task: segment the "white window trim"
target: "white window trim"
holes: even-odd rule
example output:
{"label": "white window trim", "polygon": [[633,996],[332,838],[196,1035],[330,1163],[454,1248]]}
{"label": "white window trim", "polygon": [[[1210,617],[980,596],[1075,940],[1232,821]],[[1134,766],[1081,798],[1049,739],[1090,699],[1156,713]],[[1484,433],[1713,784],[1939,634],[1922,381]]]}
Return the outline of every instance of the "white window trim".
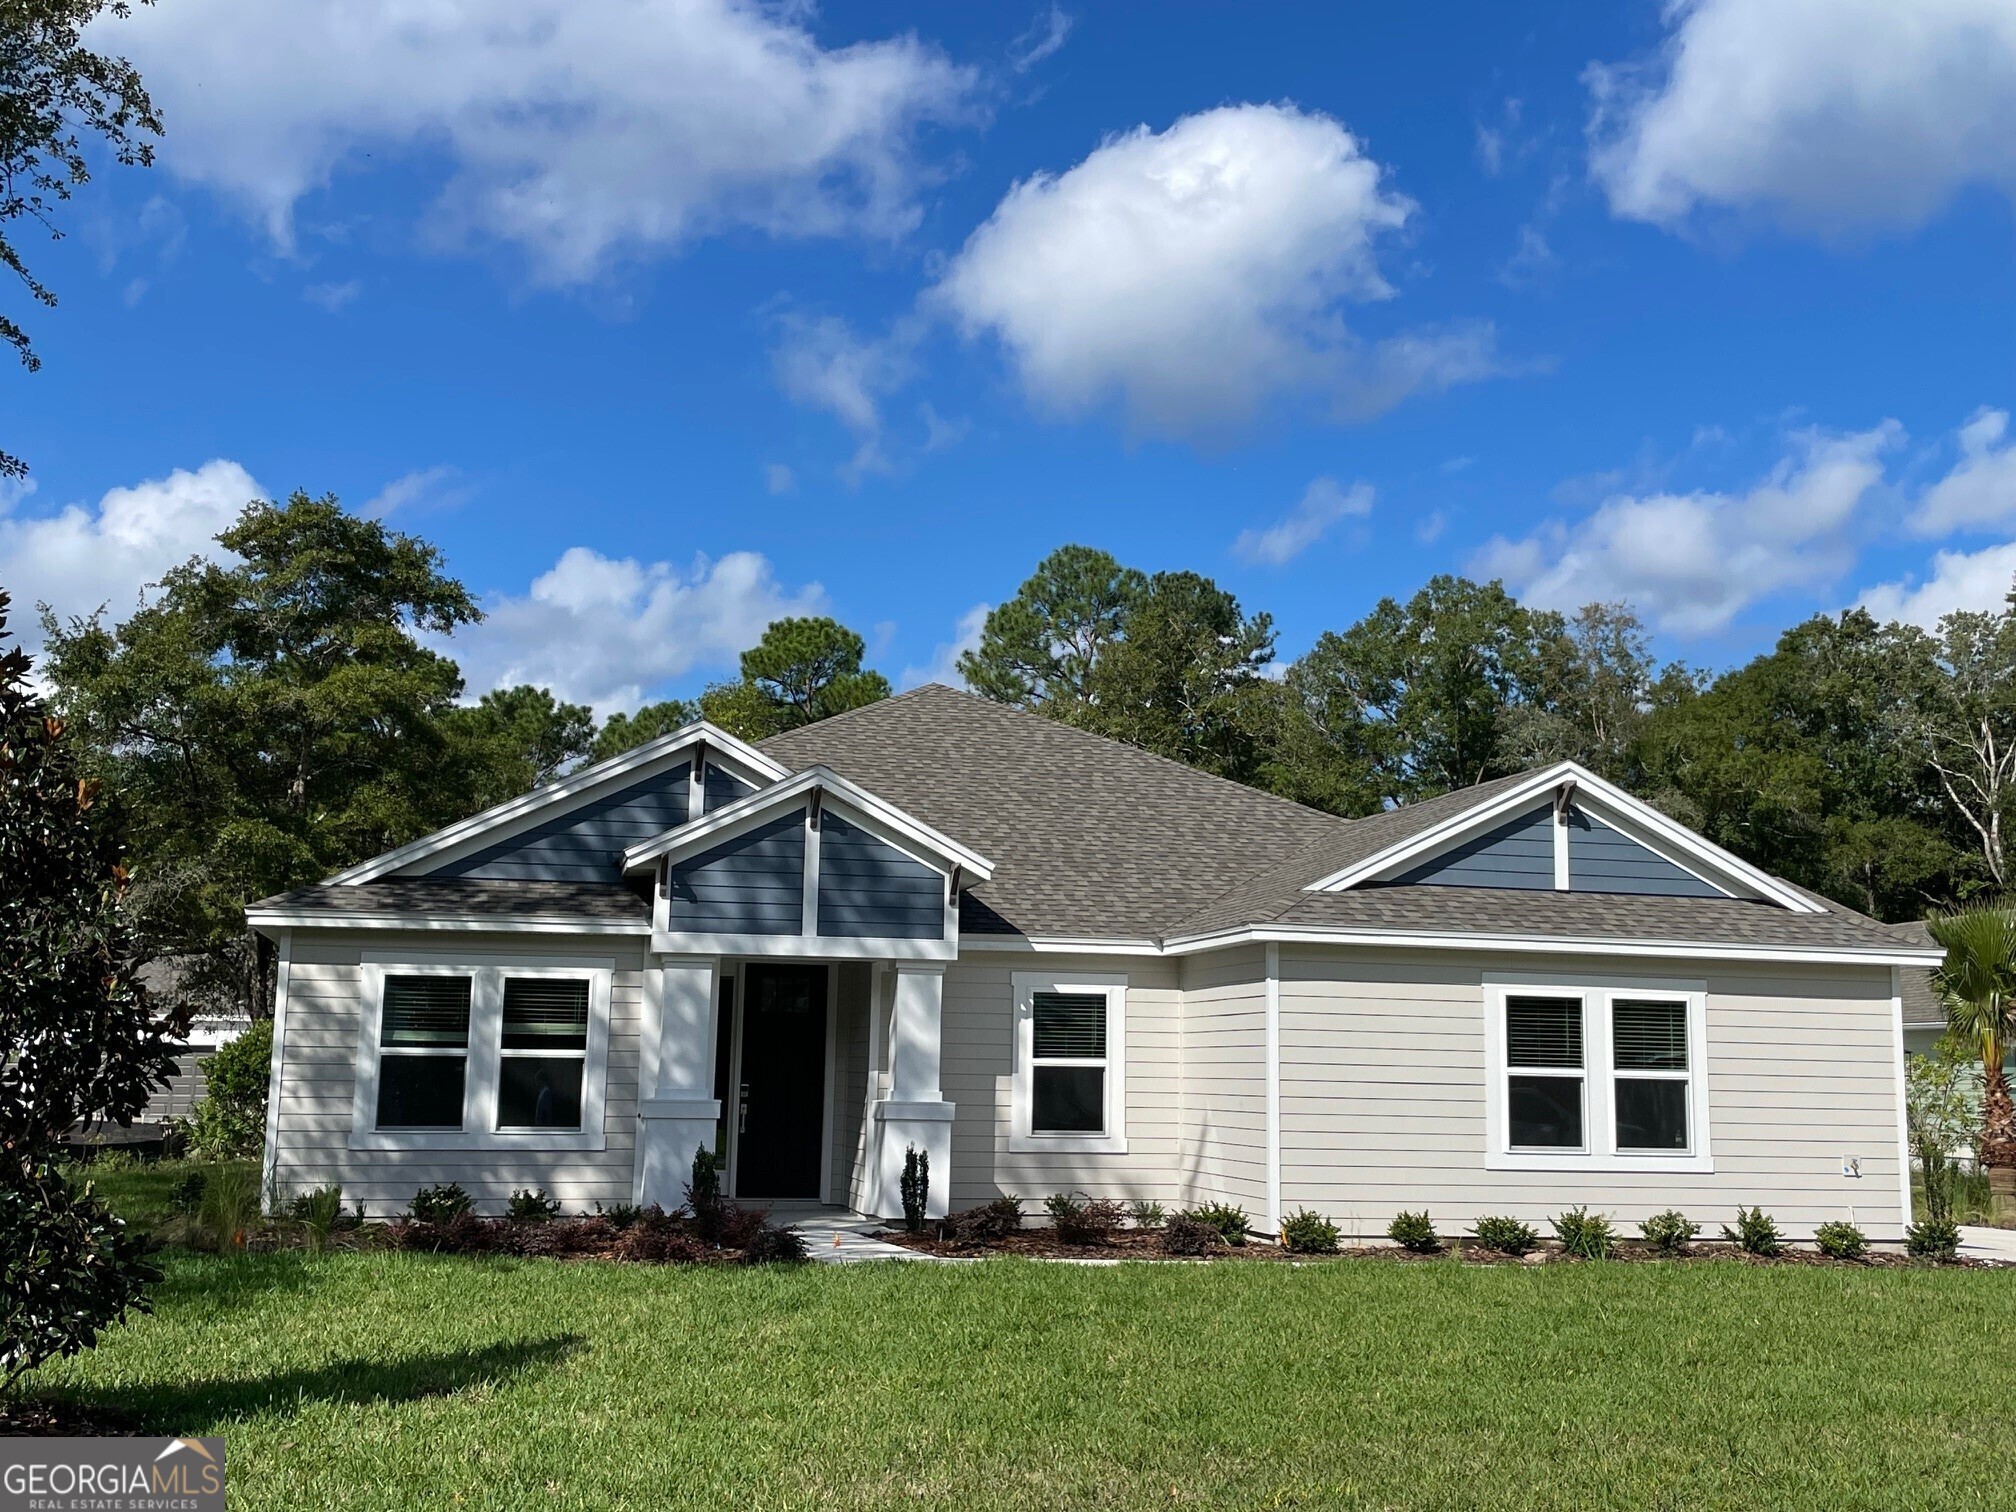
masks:
{"label": "white window trim", "polygon": [[[1123,1153],[1127,1151],[1125,1124],[1125,1012],[1127,979],[1124,974],[1015,972],[1012,976],[1014,1007],[1010,1153]],[[1105,1133],[1039,1133],[1033,1130],[1033,996],[1038,992],[1100,993],[1106,997]]]}
{"label": "white window trim", "polygon": [[[1563,976],[1516,973],[1486,973],[1483,983],[1486,1062],[1486,1169],[1515,1171],[1680,1172],[1713,1173],[1706,1043],[1706,983],[1701,981],[1596,975]],[[1583,1003],[1585,1148],[1577,1151],[1514,1150],[1510,1145],[1505,1032],[1506,999],[1510,996],[1551,996],[1577,998]],[[1671,1154],[1617,1150],[1615,1141],[1614,1067],[1612,1063],[1612,1004],[1617,998],[1652,997],[1685,1001],[1687,1014],[1690,1150]]]}
{"label": "white window trim", "polygon": [[[544,956],[380,955],[367,953],[361,966],[360,1023],[349,1148],[355,1150],[470,1150],[538,1152],[599,1151],[608,1148],[605,1114],[610,1004],[614,960]],[[461,1129],[379,1130],[376,1121],[384,983],[386,975],[456,975],[472,977],[470,1031]],[[582,1091],[582,1127],[578,1132],[543,1130],[497,1130],[496,1122],[501,1051],[503,984],[506,977],[587,977],[590,985],[590,1007]]]}

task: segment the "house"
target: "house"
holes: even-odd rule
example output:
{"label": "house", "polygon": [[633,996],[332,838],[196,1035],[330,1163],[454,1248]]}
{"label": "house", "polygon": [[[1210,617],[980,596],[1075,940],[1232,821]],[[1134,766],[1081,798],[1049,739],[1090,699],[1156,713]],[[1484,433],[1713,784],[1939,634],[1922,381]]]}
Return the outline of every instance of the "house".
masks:
{"label": "house", "polygon": [[420,1185],[457,1180],[492,1212],[517,1188],[542,1187],[573,1210],[622,1202],[676,1204],[697,1149],[719,1148],[733,1196],[896,1214],[905,1152],[929,1154],[931,1211],[1059,1191],[1244,1207],[1262,1232],[1305,1205],[1354,1234],[1382,1234],[1397,1210],[1426,1208],[1447,1231],[1500,1212],[1537,1222],[1579,1203],[1629,1222],[1674,1207],[1709,1223],[1759,1203],[1793,1236],[1838,1218],[1894,1240],[1907,1220],[1899,973],[1939,959],[1922,934],[1882,925],[1761,871],[1568,762],[1349,821],[974,696],[930,686],[752,745],[699,723],[248,912],[278,947],[280,981],[266,1150],[268,1190],[285,1194],[332,1181],[376,1215],[401,1209]]}

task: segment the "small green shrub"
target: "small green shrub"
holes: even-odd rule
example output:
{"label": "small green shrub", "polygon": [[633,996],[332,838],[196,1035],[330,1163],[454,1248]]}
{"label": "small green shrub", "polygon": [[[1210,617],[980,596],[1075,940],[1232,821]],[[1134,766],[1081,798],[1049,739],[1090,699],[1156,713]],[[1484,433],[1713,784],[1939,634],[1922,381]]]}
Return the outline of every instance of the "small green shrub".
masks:
{"label": "small green shrub", "polygon": [[1225,1248],[1226,1241],[1220,1229],[1188,1213],[1180,1212],[1168,1218],[1159,1235],[1159,1247],[1164,1254],[1175,1256],[1197,1256],[1213,1254]]}
{"label": "small green shrub", "polygon": [[1784,1243],[1775,1221],[1757,1206],[1746,1209],[1739,1209],[1735,1226],[1723,1226],[1722,1235],[1724,1240],[1735,1244],[1745,1252],[1762,1257],[1774,1257],[1783,1253]]}
{"label": "small green shrub", "polygon": [[200,1212],[207,1181],[205,1172],[195,1171],[185,1175],[171,1190],[168,1203],[172,1212],[187,1217],[192,1217]]}
{"label": "small green shrub", "polygon": [[1156,1230],[1163,1226],[1167,1217],[1166,1211],[1162,1204],[1153,1200],[1137,1199],[1129,1203],[1128,1210],[1133,1227],[1142,1230]]}
{"label": "small green shrub", "polygon": [[1514,1218],[1503,1216],[1488,1216],[1477,1220],[1472,1231],[1480,1246],[1486,1249],[1512,1256],[1522,1256],[1534,1250],[1540,1242],[1539,1234],[1530,1226]]}
{"label": "small green shrub", "polygon": [[1854,1224],[1843,1221],[1821,1223],[1815,1230],[1815,1243],[1821,1253],[1831,1258],[1842,1260],[1860,1260],[1866,1257],[1869,1247],[1867,1238]]}
{"label": "small green shrub", "polygon": [[619,1231],[627,1229],[639,1221],[645,1211],[635,1203],[617,1202],[605,1209],[598,1203],[597,1208],[597,1215],[605,1220],[612,1229]]}
{"label": "small green shrub", "polygon": [[953,1215],[946,1220],[943,1231],[947,1237],[959,1243],[973,1244],[997,1241],[1021,1231],[1024,1216],[1021,1198],[1012,1194],[1004,1194],[988,1202]]}
{"label": "small green shrub", "polygon": [[1576,1258],[1596,1260],[1609,1258],[1614,1251],[1615,1233],[1611,1220],[1606,1215],[1589,1213],[1585,1207],[1578,1207],[1563,1213],[1552,1220],[1552,1226],[1565,1254]]}
{"label": "small green shrub", "polygon": [[243,1246],[247,1232],[258,1224],[260,1213],[259,1177],[256,1171],[237,1165],[225,1165],[216,1169],[207,1180],[197,1220],[210,1245],[220,1252]]}
{"label": "small green shrub", "polygon": [[1335,1254],[1339,1247],[1339,1237],[1336,1225],[1321,1215],[1305,1208],[1283,1217],[1280,1236],[1283,1246],[1291,1252],[1313,1254]]}
{"label": "small green shrub", "polygon": [[1959,1225],[1949,1217],[1943,1218],[1929,1218],[1922,1222],[1913,1224],[1906,1229],[1905,1240],[1907,1253],[1916,1258],[1947,1262],[1957,1259],[1960,1240]]}
{"label": "small green shrub", "polygon": [[1121,1227],[1125,1218],[1125,1210],[1119,1202],[1108,1199],[1086,1197],[1084,1193],[1070,1194],[1059,1193],[1046,1199],[1045,1208],[1052,1220],[1058,1241],[1070,1245],[1096,1246],[1106,1244]]}
{"label": "small green shrub", "polygon": [[1388,1227],[1388,1237],[1407,1250],[1417,1253],[1437,1253],[1443,1248],[1443,1241],[1433,1226],[1427,1210],[1417,1212],[1401,1211]]}
{"label": "small green shrub", "polygon": [[743,1244],[741,1257],[744,1264],[796,1264],[806,1262],[810,1257],[804,1238],[794,1229],[765,1223]]}
{"label": "small green shrub", "polygon": [[340,1185],[329,1185],[295,1196],[291,1206],[292,1215],[305,1226],[311,1249],[319,1253],[327,1248],[330,1236],[342,1214],[342,1198]]}
{"label": "small green shrub", "polygon": [[473,1200],[460,1183],[446,1183],[418,1189],[409,1205],[409,1215],[415,1222],[439,1224],[472,1212]]}
{"label": "small green shrub", "polygon": [[1639,1225],[1642,1238],[1660,1255],[1672,1258],[1684,1255],[1690,1243],[1699,1234],[1699,1226],[1676,1210],[1668,1210],[1645,1220]]}
{"label": "small green shrub", "polygon": [[543,1189],[513,1191],[507,1206],[507,1216],[514,1221],[529,1223],[549,1222],[560,1214],[561,1204],[557,1199],[550,1198]]}
{"label": "small green shrub", "polygon": [[205,1095],[192,1110],[183,1127],[188,1154],[207,1159],[238,1158],[258,1153],[263,1143],[272,1051],[272,1020],[259,1019],[203,1061]]}
{"label": "small green shrub", "polygon": [[1244,1246],[1250,1229],[1250,1220],[1243,1209],[1225,1203],[1216,1203],[1188,1209],[1181,1215],[1212,1228],[1228,1246]]}
{"label": "small green shrub", "polygon": [[721,1157],[710,1147],[703,1145],[696,1151],[685,1193],[684,1206],[692,1214],[694,1232],[707,1244],[721,1244],[721,1229],[728,1206],[720,1194]]}
{"label": "small green shrub", "polygon": [[922,1233],[928,1212],[930,1182],[928,1152],[909,1145],[906,1150],[904,1166],[898,1182],[906,1229],[912,1233]]}

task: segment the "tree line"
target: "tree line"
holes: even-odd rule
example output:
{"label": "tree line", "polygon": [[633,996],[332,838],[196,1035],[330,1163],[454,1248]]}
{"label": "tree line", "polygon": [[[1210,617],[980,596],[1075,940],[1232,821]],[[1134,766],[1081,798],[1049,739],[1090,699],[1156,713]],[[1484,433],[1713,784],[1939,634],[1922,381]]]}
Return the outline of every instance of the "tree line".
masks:
{"label": "tree line", "polygon": [[[1197,572],[1142,573],[1091,547],[1065,545],[1042,561],[1013,597],[996,607],[958,669],[974,692],[1344,816],[1363,815],[1561,758],[1574,758],[1755,863],[1882,919],[1900,920],[2007,888],[2016,736],[2016,610],[1949,616],[1937,632],[1878,622],[1859,609],[1805,620],[1752,662],[1716,676],[1654,658],[1647,629],[1625,604],[1590,604],[1570,616],[1522,605],[1499,584],[1438,575],[1406,600],[1390,598],[1282,666],[1272,620]],[[432,544],[346,512],[335,499],[297,493],[284,502],[254,501],[219,539],[228,560],[194,558],[166,575],[149,601],[126,621],[44,616],[44,679],[94,778],[116,795],[133,862],[129,907],[150,952],[179,959],[186,990],[263,1008],[272,969],[243,925],[244,904],[321,877],[703,716],[744,738],[760,739],[890,695],[858,634],[826,617],[778,620],[742,658],[738,678],[606,719],[530,685],[491,690],[470,702],[456,663],[434,647],[482,616]]]}

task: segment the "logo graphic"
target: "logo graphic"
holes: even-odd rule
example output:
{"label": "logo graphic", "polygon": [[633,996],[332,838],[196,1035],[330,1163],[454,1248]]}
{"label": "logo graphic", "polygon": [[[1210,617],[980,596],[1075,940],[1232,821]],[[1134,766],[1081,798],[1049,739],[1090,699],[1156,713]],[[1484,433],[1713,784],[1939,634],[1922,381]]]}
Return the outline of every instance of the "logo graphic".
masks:
{"label": "logo graphic", "polygon": [[224,1512],[225,1447],[223,1438],[150,1438],[49,1438],[0,1441],[0,1512],[184,1512]]}

